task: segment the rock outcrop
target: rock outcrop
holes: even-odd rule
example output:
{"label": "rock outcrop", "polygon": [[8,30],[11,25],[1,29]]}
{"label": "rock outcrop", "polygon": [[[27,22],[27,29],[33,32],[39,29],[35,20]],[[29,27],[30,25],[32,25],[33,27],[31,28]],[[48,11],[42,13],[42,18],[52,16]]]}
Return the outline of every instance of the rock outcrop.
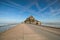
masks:
{"label": "rock outcrop", "polygon": [[37,20],[34,20],[36,19],[32,16],[28,17],[24,22],[30,24],[41,25],[41,22]]}

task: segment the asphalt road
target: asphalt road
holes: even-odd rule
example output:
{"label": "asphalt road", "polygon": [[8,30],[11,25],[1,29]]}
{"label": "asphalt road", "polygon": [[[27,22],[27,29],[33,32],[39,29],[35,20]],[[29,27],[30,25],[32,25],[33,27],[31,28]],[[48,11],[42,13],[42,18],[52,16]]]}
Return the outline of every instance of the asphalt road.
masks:
{"label": "asphalt road", "polygon": [[38,26],[29,24],[18,24],[17,26],[11,29],[4,32],[0,35],[0,40],[60,40],[60,36],[56,34],[50,32],[46,30],[39,28],[42,26]]}

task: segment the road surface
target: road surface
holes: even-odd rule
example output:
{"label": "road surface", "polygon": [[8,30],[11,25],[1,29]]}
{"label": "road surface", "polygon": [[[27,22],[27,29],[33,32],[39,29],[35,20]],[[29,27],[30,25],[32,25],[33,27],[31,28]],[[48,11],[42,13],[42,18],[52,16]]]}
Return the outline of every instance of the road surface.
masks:
{"label": "road surface", "polygon": [[40,26],[33,25],[29,24],[18,24],[17,26],[13,28],[2,33],[1,32],[0,39],[1,40],[60,40],[60,36],[50,32],[46,30],[41,29]]}

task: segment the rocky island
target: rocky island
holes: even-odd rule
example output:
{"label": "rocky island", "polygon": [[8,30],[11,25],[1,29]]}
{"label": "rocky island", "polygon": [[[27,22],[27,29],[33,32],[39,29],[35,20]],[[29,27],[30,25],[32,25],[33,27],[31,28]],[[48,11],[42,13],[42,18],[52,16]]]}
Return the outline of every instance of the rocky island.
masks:
{"label": "rocky island", "polygon": [[37,20],[32,16],[28,17],[24,22],[24,23],[33,24],[37,25],[41,25],[41,22]]}

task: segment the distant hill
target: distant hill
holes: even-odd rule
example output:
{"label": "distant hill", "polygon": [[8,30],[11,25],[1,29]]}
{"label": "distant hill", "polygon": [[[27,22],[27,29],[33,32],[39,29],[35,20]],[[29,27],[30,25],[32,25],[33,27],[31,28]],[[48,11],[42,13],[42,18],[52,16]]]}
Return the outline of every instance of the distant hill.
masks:
{"label": "distant hill", "polygon": [[37,20],[32,16],[28,17],[24,22],[24,23],[33,24],[37,25],[41,25],[41,22]]}

